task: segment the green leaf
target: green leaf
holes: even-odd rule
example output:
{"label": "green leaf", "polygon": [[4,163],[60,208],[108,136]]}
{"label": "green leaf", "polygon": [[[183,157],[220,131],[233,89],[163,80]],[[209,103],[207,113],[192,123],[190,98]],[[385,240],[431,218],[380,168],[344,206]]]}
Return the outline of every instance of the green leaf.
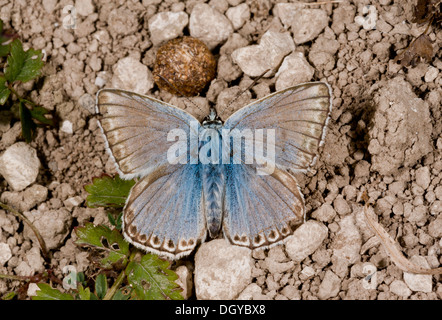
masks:
{"label": "green leaf", "polygon": [[10,91],[6,84],[6,80],[4,76],[0,76],[0,105],[4,105],[6,102],[11,92]]}
{"label": "green leaf", "polygon": [[102,177],[97,178],[93,178],[92,183],[85,186],[85,190],[89,193],[86,200],[86,205],[91,208],[100,207],[123,207],[132,187],[135,183],[135,180],[122,180],[118,175],[113,178],[104,174]]}
{"label": "green leaf", "polygon": [[39,106],[34,106],[32,110],[30,110],[30,111],[32,118],[33,118],[44,124],[53,126],[54,124],[53,120],[51,119],[46,118],[44,115],[49,113],[49,111],[43,107]]}
{"label": "green leaf", "polygon": [[10,43],[4,45],[4,43],[11,39],[9,39],[3,35],[3,22],[0,18],[0,57],[4,57],[8,55],[10,51]]}
{"label": "green leaf", "polygon": [[155,255],[151,254],[146,254],[141,259],[141,261],[130,261],[125,270],[129,284],[133,287],[135,296],[141,300],[167,300],[171,299],[176,300],[182,300],[183,298],[180,293],[181,289],[175,282],[179,277],[170,269],[169,270],[170,262],[162,260]]}
{"label": "green leaf", "polygon": [[37,77],[41,74],[41,69],[45,63],[42,60],[43,55],[41,50],[35,50],[31,48],[27,51],[24,51],[21,43],[19,39],[15,39],[10,45],[10,54],[7,59],[7,65],[5,69],[5,76],[7,80],[11,83],[17,81],[26,82],[33,79]]}
{"label": "green leaf", "polygon": [[29,143],[32,141],[33,132],[34,132],[36,128],[35,124],[32,120],[32,116],[30,111],[21,100],[19,103],[19,109],[20,117],[22,128],[22,135],[26,142]]}
{"label": "green leaf", "polygon": [[111,225],[116,226],[114,227],[118,230],[121,230],[122,228],[122,218],[123,212],[120,212],[116,219],[114,218],[113,214],[109,212],[108,214],[108,218]]}
{"label": "green leaf", "polygon": [[79,295],[80,300],[91,300],[91,293],[89,288],[84,288],[80,283],[77,288],[78,292],[78,297]]}
{"label": "green leaf", "polygon": [[103,299],[108,289],[107,279],[105,275],[103,274],[99,274],[96,279],[95,286],[95,290],[96,294],[99,299]]}
{"label": "green leaf", "polygon": [[107,227],[103,225],[94,226],[93,223],[88,223],[83,227],[76,228],[76,233],[78,237],[76,243],[82,245],[90,245],[104,250],[105,256],[100,262],[103,268],[110,268],[112,265],[121,260],[125,265],[129,254],[129,244],[124,239],[120,232],[115,229],[111,230]]}
{"label": "green leaf", "polygon": [[115,293],[112,298],[112,300],[128,300],[130,298],[130,294],[125,294],[120,290],[122,289],[118,289]]}
{"label": "green leaf", "polygon": [[37,290],[35,296],[32,296],[32,300],[74,300],[73,296],[69,294],[60,292],[59,290],[53,288],[49,285],[44,283],[40,283],[37,285],[39,288],[38,292]]}

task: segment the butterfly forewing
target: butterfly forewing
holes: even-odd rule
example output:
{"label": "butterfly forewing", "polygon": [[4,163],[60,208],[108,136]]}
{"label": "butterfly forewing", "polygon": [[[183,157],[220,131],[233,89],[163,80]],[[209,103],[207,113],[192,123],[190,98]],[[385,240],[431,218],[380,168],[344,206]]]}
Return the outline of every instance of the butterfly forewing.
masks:
{"label": "butterfly forewing", "polygon": [[[275,129],[275,165],[280,168],[304,171],[310,168],[314,163],[325,136],[327,124],[331,110],[331,90],[328,84],[320,82],[314,82],[299,85],[275,93],[253,103],[241,109],[229,117],[226,121],[224,128],[241,130],[248,129],[254,130],[259,129]],[[252,143],[256,143],[256,135]]]}
{"label": "butterfly forewing", "polygon": [[192,129],[191,123],[199,124],[198,120],[186,112],[182,110],[155,99],[122,90],[110,89],[102,89],[97,95],[97,112],[101,117],[99,123],[105,137],[106,144],[121,176],[128,179],[145,176],[161,166],[168,165],[167,151],[176,142],[167,140],[168,133],[173,129],[181,129],[189,137]]}

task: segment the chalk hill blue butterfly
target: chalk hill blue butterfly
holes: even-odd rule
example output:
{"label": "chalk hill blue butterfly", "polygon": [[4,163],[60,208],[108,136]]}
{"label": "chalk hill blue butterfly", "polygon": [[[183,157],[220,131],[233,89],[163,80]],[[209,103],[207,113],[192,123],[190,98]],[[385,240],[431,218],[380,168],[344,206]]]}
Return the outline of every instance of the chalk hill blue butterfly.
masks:
{"label": "chalk hill blue butterfly", "polygon": [[[303,196],[294,177],[288,170],[304,172],[314,164],[324,140],[332,106],[331,88],[328,84],[320,82],[302,84],[271,94],[244,107],[231,115],[224,123],[213,113],[202,123],[186,111],[156,99],[127,91],[115,89],[102,89],[97,94],[96,112],[100,115],[99,124],[105,138],[106,147],[116,166],[117,171],[123,179],[138,178],[125,204],[123,218],[123,234],[128,241],[138,247],[171,259],[177,259],[191,253],[199,243],[204,241],[208,235],[213,238],[220,233],[233,244],[253,249],[264,248],[279,243],[291,234],[305,220],[305,208]],[[191,156],[199,153],[205,143],[192,144],[189,139],[185,144],[189,152],[178,155],[182,161],[171,163],[167,155],[177,142],[167,136],[174,129],[199,137],[202,131],[209,128],[220,134],[218,138],[222,140],[221,131],[273,129],[275,157],[273,169],[266,174],[258,174],[258,161],[249,164],[244,161],[245,151],[235,154],[232,149],[228,155],[230,163],[191,161]],[[232,141],[222,141],[224,147]]]}

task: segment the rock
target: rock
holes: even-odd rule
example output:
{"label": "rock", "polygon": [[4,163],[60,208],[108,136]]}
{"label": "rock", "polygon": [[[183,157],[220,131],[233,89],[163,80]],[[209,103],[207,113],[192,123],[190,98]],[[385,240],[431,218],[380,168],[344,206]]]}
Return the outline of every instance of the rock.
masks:
{"label": "rock", "polygon": [[437,77],[439,73],[439,69],[432,66],[430,66],[424,76],[425,82],[430,83],[434,81]]}
{"label": "rock", "polygon": [[399,167],[411,167],[424,156],[433,150],[431,137],[432,127],[428,104],[424,101],[416,96],[412,89],[410,84],[400,77],[389,80],[384,84],[378,84],[380,89],[374,96],[374,102],[377,107],[373,119],[374,126],[369,130],[369,143],[368,150],[372,157],[372,171],[377,171],[382,175],[388,175],[397,171]]}
{"label": "rock", "polygon": [[218,45],[228,39],[233,32],[233,27],[229,19],[208,4],[201,3],[194,6],[190,17],[189,26],[190,35],[202,41],[207,45],[209,49],[213,49]]}
{"label": "rock", "polygon": [[407,286],[404,281],[395,279],[390,285],[390,291],[395,294],[402,297],[406,298],[410,296],[412,292]]}
{"label": "rock", "polygon": [[95,112],[95,98],[91,95],[87,93],[83,95],[82,95],[78,101],[78,104],[86,110],[87,110],[89,114],[94,114]]}
{"label": "rock", "polygon": [[275,16],[279,18],[283,25],[286,29],[290,27],[293,21],[299,16],[300,12],[304,6],[302,5],[304,4],[296,3],[277,3],[274,7],[273,12]]}
{"label": "rock", "polygon": [[301,83],[308,82],[313,78],[314,73],[314,69],[308,62],[302,52],[294,52],[289,55],[285,57],[276,75],[276,82],[275,86],[277,91],[296,85]]}
{"label": "rock", "polygon": [[439,214],[437,218],[431,222],[428,226],[428,234],[433,237],[436,238],[441,238],[442,236],[442,214]]}
{"label": "rock", "polygon": [[177,284],[184,290],[181,293],[181,294],[185,300],[189,299],[191,297],[192,293],[193,282],[192,281],[192,274],[187,266],[183,265],[177,267],[175,271],[178,276],[178,280],[176,280]]}
{"label": "rock", "polygon": [[324,203],[323,205],[312,213],[312,217],[322,222],[331,222],[334,218],[336,216],[336,212],[333,207],[333,206],[327,203]]}
{"label": "rock", "polygon": [[75,8],[77,13],[82,16],[86,17],[90,15],[94,12],[94,6],[92,2],[92,0],[76,0],[75,3]]}
{"label": "rock", "polygon": [[302,4],[279,3],[275,5],[274,14],[279,17],[279,18],[285,27],[290,26],[296,44],[301,44],[315,39],[328,24],[329,18],[326,11],[319,9],[313,9],[303,8]]}
{"label": "rock", "polygon": [[426,167],[422,167],[416,170],[415,175],[416,183],[425,190],[428,188],[431,182],[431,177],[430,170],[428,166],[424,166]]}
{"label": "rock", "polygon": [[285,242],[286,251],[289,256],[295,263],[299,263],[315,251],[322,243],[328,234],[328,228],[323,224],[313,220],[308,220],[308,221],[295,230],[292,236],[288,237],[286,243]]}
{"label": "rock", "polygon": [[[413,291],[418,291],[427,293],[432,292],[432,275],[415,274],[404,272],[403,276],[405,282],[409,288]],[[412,256],[410,259],[411,262],[418,266],[426,268],[430,268],[430,267],[425,257],[421,256]]]}
{"label": "rock", "polygon": [[250,19],[250,11],[249,6],[245,3],[243,3],[239,5],[234,7],[230,7],[226,12],[226,15],[232,23],[234,30],[237,30],[243,26],[246,21]]}
{"label": "rock", "polygon": [[5,152],[0,157],[0,173],[12,188],[14,191],[20,191],[24,189],[35,181],[38,175],[40,164],[36,150],[24,142],[18,142],[7,148]]}
{"label": "rock", "polygon": [[347,202],[343,197],[342,195],[338,195],[334,201],[333,202],[333,206],[335,210],[340,216],[344,216],[350,213],[351,213],[351,209]]}
{"label": "rock", "polygon": [[29,297],[36,296],[36,292],[39,290],[40,290],[37,284],[38,283],[30,283],[28,287],[27,294]]}
{"label": "rock", "polygon": [[237,299],[238,300],[262,300],[264,296],[262,293],[262,289],[255,283],[251,283],[240,293]]}
{"label": "rock", "polygon": [[325,300],[334,297],[339,293],[340,289],[341,280],[333,271],[329,270],[327,270],[324,276],[324,278],[319,286],[318,294],[318,298],[322,300]]}
{"label": "rock", "polygon": [[329,71],[333,69],[335,65],[335,60],[334,55],[330,53],[325,51],[310,51],[309,54],[309,61],[313,64],[316,69],[321,70],[327,70]]}
{"label": "rock", "polygon": [[195,269],[194,274],[195,290],[197,299],[206,300],[231,300],[236,298],[251,282],[251,277],[253,262],[251,255],[251,250],[243,247],[230,245],[225,239],[219,239],[203,243],[195,255]]}
{"label": "rock", "polygon": [[112,85],[117,88],[137,92],[135,93],[144,94],[148,92],[154,86],[154,82],[152,74],[148,68],[144,65],[134,58],[129,56],[118,61],[114,67],[112,81]]}
{"label": "rock", "polygon": [[62,126],[60,127],[60,131],[64,132],[68,134],[73,134],[73,125],[71,121],[67,120],[66,120],[62,122]]}
{"label": "rock", "polygon": [[12,257],[12,253],[10,248],[8,244],[6,243],[0,243],[0,266],[4,266],[9,260]]}
{"label": "rock", "polygon": [[368,177],[370,173],[370,163],[364,160],[361,160],[357,162],[354,169],[354,174],[355,178],[366,177]]}
{"label": "rock", "polygon": [[269,77],[281,63],[284,57],[293,51],[295,48],[292,38],[288,32],[281,33],[268,30],[261,38],[259,45],[253,45],[237,49],[232,52],[232,58],[234,62],[238,64],[242,71],[246,74],[252,77],[256,77],[262,75],[267,70],[271,70],[264,75]]}
{"label": "rock", "polygon": [[128,9],[123,6],[112,10],[109,14],[107,20],[108,29],[113,37],[120,35],[128,35],[133,34],[137,31],[139,26],[138,17],[136,13]]}
{"label": "rock", "polygon": [[[33,224],[38,230],[45,242],[48,249],[49,250],[58,248],[70,231],[70,227],[72,222],[72,217],[67,209],[63,208],[56,210],[49,210],[38,207],[40,209],[24,212],[24,214]],[[24,229],[24,236],[31,239],[34,243],[39,244],[34,233],[30,227],[25,224]]]}
{"label": "rock", "polygon": [[44,260],[40,253],[40,249],[34,246],[29,250],[27,251],[23,261],[22,260],[14,270],[15,273],[20,276],[31,276],[38,272],[42,272],[45,270],[44,265]]}
{"label": "rock", "polygon": [[281,290],[281,294],[291,300],[301,300],[301,295],[299,291],[299,289],[292,285],[287,285]]}
{"label": "rock", "polygon": [[292,22],[291,27],[295,44],[300,44],[314,40],[324,29],[328,24],[329,18],[326,11],[319,9],[301,9]]}
{"label": "rock", "polygon": [[148,24],[149,30],[151,35],[150,39],[155,46],[161,43],[175,38],[182,35],[184,27],[187,26],[189,20],[188,15],[184,12],[161,12],[156,14],[149,19]]}
{"label": "rock", "polygon": [[275,273],[283,273],[293,268],[294,266],[294,262],[292,261],[287,262],[283,263],[275,261],[275,260],[268,257],[265,260],[266,269],[268,269],[270,273],[274,274]]}
{"label": "rock", "polygon": [[361,236],[357,227],[354,220],[354,216],[350,215],[344,217],[339,223],[340,228],[332,242],[331,247],[333,250],[333,257],[339,260],[344,260],[348,264],[353,264],[360,259],[360,251],[362,244]]}

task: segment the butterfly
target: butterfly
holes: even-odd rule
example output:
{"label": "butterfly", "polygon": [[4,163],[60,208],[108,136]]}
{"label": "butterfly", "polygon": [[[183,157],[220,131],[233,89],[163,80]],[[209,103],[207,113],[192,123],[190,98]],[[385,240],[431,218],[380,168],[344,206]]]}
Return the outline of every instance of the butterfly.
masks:
{"label": "butterfly", "polygon": [[[97,94],[96,111],[99,115],[99,126],[104,136],[106,148],[121,178],[138,180],[132,188],[123,209],[122,228],[125,239],[137,247],[170,259],[178,259],[191,253],[199,243],[222,234],[232,244],[252,249],[267,248],[284,240],[305,220],[305,207],[303,195],[292,172],[305,172],[314,165],[324,140],[332,106],[332,93],[329,85],[320,81],[302,84],[271,94],[248,105],[235,112],[223,122],[213,109],[208,117],[201,123],[190,113],[154,98],[119,89],[102,89]],[[268,153],[249,157],[251,151],[243,146],[262,147],[273,141],[273,160]],[[235,132],[243,133],[237,143],[233,143],[235,136],[226,138],[225,134]],[[262,134],[264,129],[273,134],[273,138]],[[192,142],[191,136],[198,138],[196,143]],[[181,139],[176,133],[185,134]],[[208,152],[202,150],[211,145]]]}

